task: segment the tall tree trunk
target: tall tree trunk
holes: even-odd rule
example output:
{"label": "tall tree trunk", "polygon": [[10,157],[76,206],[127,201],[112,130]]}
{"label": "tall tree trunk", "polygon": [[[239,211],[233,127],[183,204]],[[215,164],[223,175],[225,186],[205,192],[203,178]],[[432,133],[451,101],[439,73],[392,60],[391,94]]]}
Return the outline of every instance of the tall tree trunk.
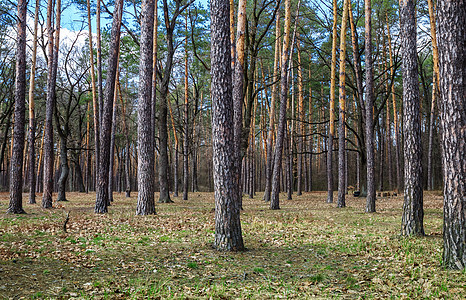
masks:
{"label": "tall tree trunk", "polygon": [[334,132],[335,112],[334,114],[335,106],[335,94],[336,66],[337,30],[337,0],[333,0],[333,17],[332,42],[332,49],[331,72],[330,101],[329,116],[329,132],[328,136],[327,165],[327,186],[328,192],[327,203],[333,203],[333,146]]}
{"label": "tall tree trunk", "polygon": [[303,153],[304,143],[303,138],[304,140],[304,96],[303,83],[302,64],[300,46],[299,38],[297,42],[298,66],[298,110],[297,114],[298,120],[298,130],[297,153],[297,196],[302,195],[303,171],[303,166],[306,160],[303,161],[303,156],[305,157]]}
{"label": "tall tree trunk", "polygon": [[[188,43],[188,37],[186,37],[185,44],[185,55],[184,94],[185,101],[184,112],[184,127],[183,162],[183,200],[188,200],[189,180],[189,159],[190,137],[190,131],[189,112],[188,76],[188,47],[187,49]],[[186,33],[188,33],[188,29],[187,14],[186,17]]]}
{"label": "tall tree trunk", "polygon": [[438,92],[439,78],[439,66],[438,64],[439,56],[437,44],[437,39],[435,25],[435,14],[433,2],[432,0],[428,0],[428,5],[430,24],[431,39],[433,52],[433,67],[434,71],[432,93],[432,98],[430,114],[429,130],[428,151],[428,167],[427,175],[428,185],[428,190],[433,190],[433,177],[432,164],[433,142],[434,129],[435,111],[435,103],[437,96]]}
{"label": "tall tree trunk", "polygon": [[172,108],[170,103],[168,103],[169,110],[173,133],[175,141],[174,166],[173,165],[174,171],[173,170],[174,176],[174,180],[173,195],[174,197],[178,197],[179,187],[179,178],[178,174],[179,158],[179,140],[177,135],[173,113]]}
{"label": "tall tree trunk", "polygon": [[451,269],[466,269],[466,221],[465,217],[466,205],[466,162],[464,158],[466,154],[466,51],[466,0],[451,1],[439,0],[437,4],[437,25],[440,74],[440,99],[439,103],[442,140],[442,154],[444,185],[444,224],[443,228],[444,240],[443,265]]}
{"label": "tall tree trunk", "polygon": [[151,95],[152,89],[153,69],[153,59],[152,55],[153,47],[153,31],[154,13],[155,0],[143,0],[142,5],[142,13],[140,49],[141,54],[140,58],[139,75],[138,108],[138,170],[137,174],[138,178],[138,198],[136,212],[137,215],[144,215],[155,214],[154,185],[153,173],[154,167],[154,148],[152,126],[146,126],[152,123],[152,99]]}
{"label": "tall tree trunk", "polygon": [[285,21],[283,43],[283,47],[281,61],[280,99],[279,123],[277,130],[277,134],[274,152],[274,163],[272,179],[272,188],[270,205],[270,209],[280,209],[279,204],[279,182],[281,169],[283,146],[285,136],[287,100],[288,92],[288,68],[290,52],[290,40],[291,18],[291,5],[290,0],[285,0]]}
{"label": "tall tree trunk", "polygon": [[[53,114],[55,103],[55,90],[58,64],[59,44],[60,23],[61,9],[61,0],[57,0],[57,6],[55,30],[52,27],[52,4],[48,5],[47,19],[48,39],[49,46],[48,55],[48,72],[47,85],[46,108],[45,130],[44,151],[44,173],[43,177],[44,183],[42,205],[43,208],[51,208],[52,206],[53,178],[54,180],[53,171],[54,154],[53,147]],[[53,41],[54,33],[55,35],[55,41]]]}
{"label": "tall tree trunk", "polygon": [[238,204],[238,188],[237,176],[230,171],[235,169],[235,161],[236,157],[234,146],[234,133],[231,64],[231,44],[229,38],[229,0],[211,0],[211,40],[212,114],[212,129],[215,199],[215,239],[214,246],[217,250],[226,251],[239,251],[244,249],[240,219],[240,208]]}
{"label": "tall tree trunk", "polygon": [[36,129],[35,110],[34,95],[35,81],[37,45],[38,17],[39,10],[40,4],[40,0],[36,0],[35,13],[33,42],[32,46],[33,48],[31,68],[29,90],[29,138],[29,147],[28,151],[29,159],[29,204],[35,204],[36,202],[35,196],[36,182],[36,171],[35,166],[36,162],[35,151],[35,141]]}
{"label": "tall tree trunk", "polygon": [[115,144],[116,123],[117,109],[118,92],[119,78],[119,69],[117,64],[116,84],[115,83],[114,96],[113,104],[112,121],[111,137],[110,144],[110,152],[109,175],[109,197],[108,206],[113,200],[114,182],[114,178]]}
{"label": "tall tree trunk", "polygon": [[[275,124],[275,101],[277,97],[277,85],[275,82],[272,86],[272,92],[269,113],[269,128],[267,140],[267,159],[266,163],[264,201],[268,202],[270,201],[272,181],[273,167],[274,169],[273,160],[273,144]],[[280,70],[279,62],[280,56],[280,16],[278,11],[276,18],[275,39],[275,43],[274,64],[273,75],[272,82],[278,79],[278,74]]]}
{"label": "tall tree trunk", "polygon": [[424,235],[423,220],[424,213],[423,208],[422,171],[422,153],[421,138],[420,107],[418,73],[416,28],[415,11],[415,2],[412,0],[402,0],[400,3],[400,16],[403,66],[402,70],[403,80],[403,129],[405,177],[404,182],[404,198],[401,234],[406,236],[415,235]]}
{"label": "tall tree trunk", "polygon": [[110,139],[112,122],[114,93],[120,42],[120,36],[121,20],[123,5],[123,0],[117,0],[115,4],[109,47],[110,51],[108,60],[107,77],[104,96],[105,100],[102,109],[102,125],[100,133],[100,152],[99,165],[97,177],[97,189],[96,196],[95,213],[107,213],[108,209],[108,179],[110,155]]}
{"label": "tall tree trunk", "polygon": [[243,156],[242,149],[243,114],[242,116],[244,93],[244,81],[245,59],[245,46],[246,16],[246,0],[239,0],[238,7],[236,46],[234,47],[234,51],[236,51],[236,56],[233,62],[235,68],[233,71],[233,107],[234,113],[233,117],[234,135],[234,151],[235,159],[234,170],[237,182],[238,204],[239,208],[242,209],[242,200],[241,177],[241,164]]}
{"label": "tall tree trunk", "polygon": [[26,23],[27,1],[23,0],[19,0],[17,7],[18,11],[17,38],[16,65],[15,90],[15,106],[14,119],[13,144],[10,171],[10,201],[7,213],[12,213],[16,214],[25,213],[22,206],[22,192],[23,178],[22,174],[24,149],[25,125],[25,106],[26,84]]}
{"label": "tall tree trunk", "polygon": [[374,93],[373,88],[374,87],[373,76],[372,41],[371,26],[371,0],[365,0],[365,53],[366,75],[366,96],[365,94],[366,101],[365,105],[366,125],[366,144],[367,166],[367,189],[366,208],[366,212],[376,212],[375,203],[376,196],[375,189],[375,170],[374,147],[374,129],[373,122]]}
{"label": "tall tree trunk", "polygon": [[[95,169],[96,171],[99,165],[100,149],[99,144],[100,146],[100,113],[101,109],[99,100],[97,100],[101,98],[101,81],[99,81],[99,98],[97,98],[96,83],[94,65],[93,42],[92,44],[93,37],[92,32],[91,19],[90,0],[87,0],[87,10],[89,34],[88,37],[89,42],[90,62],[91,84],[92,89],[93,109],[94,119],[93,117],[94,125],[94,135],[95,147],[94,151],[95,165]],[[100,49],[98,49],[98,69],[99,65],[100,57],[99,58]],[[98,37],[98,48],[100,44]],[[98,27],[96,31],[100,32]],[[100,6],[98,3],[98,10]],[[99,20],[97,23],[99,24]]]}
{"label": "tall tree trunk", "polygon": [[312,108],[313,104],[312,98],[311,69],[311,54],[309,57],[309,79],[308,77],[309,85],[309,97],[308,106],[309,104],[308,113],[308,123],[309,121],[308,130],[308,136],[309,140],[308,144],[309,144],[308,150],[309,154],[308,176],[308,188],[307,192],[313,191],[312,187],[313,183],[313,168],[312,164],[313,158],[313,151],[314,141],[312,133],[312,120],[313,120],[312,116],[313,110]]}
{"label": "tall tree trunk", "polygon": [[339,179],[338,184],[338,194],[337,207],[341,208],[346,206],[345,200],[346,190],[346,175],[345,171],[346,167],[346,146],[345,142],[346,114],[346,76],[345,71],[346,61],[346,29],[348,17],[348,10],[349,0],[345,0],[343,4],[343,12],[341,29],[340,40],[340,69],[339,92],[339,126],[338,130],[339,140],[339,157],[338,175]]}
{"label": "tall tree trunk", "polygon": [[[96,5],[96,35],[97,43],[96,41],[97,71],[97,76],[98,96],[97,115],[99,119],[99,124],[102,124],[103,115],[104,99],[103,83],[102,76],[102,71],[101,38],[101,21],[100,23],[101,15],[101,0],[97,0]],[[96,163],[96,173],[97,175],[100,162],[100,156]],[[100,145],[100,138],[98,144],[96,145]],[[100,150],[98,154],[100,155]],[[100,132],[97,133],[100,135]]]}
{"label": "tall tree trunk", "polygon": [[[398,118],[396,106],[396,100],[395,87],[392,82],[391,88],[392,102],[393,108],[394,124],[395,136],[394,134],[395,142],[395,159],[397,179],[397,191],[400,191],[402,188],[402,174],[401,170],[400,147],[400,139],[398,122]],[[389,50],[390,66],[390,71],[393,79],[395,75],[394,63],[391,42],[391,37],[389,24],[387,15],[386,18]]]}

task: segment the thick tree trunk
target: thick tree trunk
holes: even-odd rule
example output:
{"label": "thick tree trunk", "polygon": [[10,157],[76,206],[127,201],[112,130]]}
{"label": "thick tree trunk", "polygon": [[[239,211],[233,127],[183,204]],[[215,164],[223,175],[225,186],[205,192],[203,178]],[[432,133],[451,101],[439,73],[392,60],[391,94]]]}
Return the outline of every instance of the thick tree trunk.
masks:
{"label": "thick tree trunk", "polygon": [[302,195],[303,171],[303,165],[305,166],[306,159],[305,158],[305,154],[303,154],[304,146],[304,120],[304,94],[303,81],[302,62],[301,58],[300,43],[298,39],[297,43],[298,65],[298,110],[297,114],[298,120],[298,130],[297,155],[297,194],[298,196]]}
{"label": "thick tree trunk", "polygon": [[7,213],[11,213],[16,214],[25,213],[22,206],[22,192],[23,178],[22,174],[23,164],[23,157],[25,130],[25,106],[26,84],[26,24],[27,0],[19,0],[17,5],[18,11],[17,38],[16,65],[15,90],[15,105],[14,120],[13,145],[10,169],[10,185],[9,189],[10,195],[10,201]]}
{"label": "thick tree trunk", "polygon": [[[53,171],[54,154],[53,147],[53,114],[55,103],[55,90],[58,64],[59,44],[60,23],[61,9],[61,0],[57,0],[56,27],[54,32],[52,25],[52,4],[48,5],[47,19],[48,39],[49,46],[48,55],[48,70],[47,85],[46,108],[45,128],[44,149],[44,168],[43,181],[44,181],[42,205],[43,208],[51,208],[52,206],[53,178],[54,180]],[[53,41],[54,33],[55,35],[55,41]]]}
{"label": "thick tree trunk", "polygon": [[212,112],[212,128],[215,202],[215,239],[214,246],[217,250],[226,251],[239,251],[244,250],[240,219],[240,208],[238,204],[238,182],[235,175],[231,170],[235,170],[234,137],[233,109],[231,67],[231,46],[229,38],[229,0],[211,0],[211,40]]}
{"label": "thick tree trunk", "polygon": [[375,170],[374,147],[373,113],[374,101],[374,94],[373,87],[374,87],[373,76],[372,41],[371,26],[371,0],[365,0],[365,50],[366,72],[366,87],[365,104],[366,126],[366,142],[367,164],[367,189],[366,208],[366,212],[376,212],[375,203],[376,196],[375,189]]}
{"label": "thick tree trunk", "polygon": [[437,3],[437,11],[438,21],[437,25],[440,74],[440,97],[439,101],[442,142],[442,154],[444,185],[444,224],[443,228],[444,240],[443,265],[451,269],[466,269],[466,220],[465,216],[466,206],[466,154],[466,4],[465,0],[452,1],[440,0]]}
{"label": "thick tree trunk", "polygon": [[405,168],[404,173],[404,198],[401,234],[406,236],[415,235],[424,235],[423,220],[424,213],[423,208],[422,171],[422,154],[421,139],[420,106],[418,75],[417,48],[415,10],[415,2],[412,0],[402,0],[400,3],[401,44],[403,66],[402,70],[403,80],[403,134],[404,148],[403,146]]}
{"label": "thick tree trunk", "polygon": [[108,205],[113,202],[114,180],[114,172],[115,150],[115,136],[116,130],[117,102],[118,96],[119,74],[119,69],[117,66],[116,83],[114,93],[113,109],[112,118],[111,140],[110,141],[110,155],[109,172],[108,177],[109,175],[109,192],[108,190],[109,195],[108,199],[109,199]]}
{"label": "thick tree trunk", "polygon": [[100,133],[100,154],[97,181],[95,213],[107,213],[108,209],[108,191],[110,151],[110,143],[112,122],[115,82],[117,70],[120,41],[120,36],[121,20],[123,5],[123,0],[117,0],[115,4],[110,41],[110,51],[108,60],[107,79],[104,95],[105,100],[102,109],[102,125]]}
{"label": "thick tree trunk", "polygon": [[138,196],[136,212],[137,215],[144,215],[155,214],[154,187],[153,171],[154,169],[154,147],[152,126],[146,126],[152,123],[152,99],[151,94],[152,90],[153,60],[152,52],[153,48],[153,31],[154,13],[155,0],[143,0],[142,5],[142,13],[140,51],[139,81],[138,102],[138,175]]}
{"label": "thick tree trunk", "polygon": [[346,29],[348,17],[348,11],[349,1],[345,0],[343,4],[343,12],[341,29],[340,40],[340,69],[339,92],[339,126],[338,130],[339,140],[339,153],[338,178],[339,176],[338,185],[338,194],[337,207],[341,208],[346,206],[345,200],[346,192],[346,148],[345,140],[346,136],[345,132],[346,124],[346,93],[345,89],[346,81],[345,67],[346,63]]}

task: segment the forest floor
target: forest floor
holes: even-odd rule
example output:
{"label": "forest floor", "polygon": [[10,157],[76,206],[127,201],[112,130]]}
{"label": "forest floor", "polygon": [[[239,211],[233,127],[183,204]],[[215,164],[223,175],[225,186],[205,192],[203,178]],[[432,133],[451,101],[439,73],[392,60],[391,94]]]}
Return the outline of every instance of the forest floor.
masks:
{"label": "forest floor", "polygon": [[[222,253],[211,249],[214,233],[213,193],[190,193],[188,202],[174,197],[174,204],[156,204],[157,216],[135,216],[136,194],[128,199],[122,194],[115,194],[115,200],[106,215],[96,215],[93,211],[95,194],[67,193],[69,202],[60,203],[64,207],[46,210],[37,205],[24,204],[26,215],[0,215],[0,298],[123,298],[190,299],[205,298],[220,299],[251,298],[256,299],[275,298],[463,298],[466,294],[466,272],[444,270],[441,265],[442,251],[442,198],[440,192],[426,192],[424,200],[426,236],[421,238],[400,238],[402,197],[377,199],[377,213],[370,214],[364,213],[365,199],[347,196],[347,208],[339,209],[333,204],[325,204],[326,192],[312,192],[289,200],[281,199],[281,210],[271,211],[262,200],[262,193],[250,200],[246,195],[243,200],[244,210],[241,216],[244,241],[248,251],[237,253]],[[0,194],[0,211],[5,212],[8,206],[9,194]],[[62,230],[66,215],[63,208],[70,212],[67,234]]]}

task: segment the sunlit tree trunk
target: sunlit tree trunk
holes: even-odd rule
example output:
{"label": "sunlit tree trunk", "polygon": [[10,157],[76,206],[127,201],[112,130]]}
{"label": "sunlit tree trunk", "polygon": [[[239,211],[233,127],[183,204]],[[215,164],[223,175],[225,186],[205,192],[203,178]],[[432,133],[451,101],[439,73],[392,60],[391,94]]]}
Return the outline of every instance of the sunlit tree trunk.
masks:
{"label": "sunlit tree trunk", "polygon": [[339,127],[338,131],[339,139],[339,155],[338,178],[339,176],[338,185],[338,194],[337,207],[345,207],[346,205],[345,201],[346,189],[346,149],[345,138],[346,116],[346,76],[345,71],[346,61],[346,29],[348,17],[348,10],[349,0],[345,0],[343,4],[343,12],[341,29],[340,40],[340,64],[339,95]]}
{"label": "sunlit tree trunk", "polygon": [[333,203],[333,146],[334,132],[335,112],[334,114],[335,106],[336,65],[337,31],[337,1],[333,0],[333,12],[332,47],[331,74],[330,97],[329,120],[329,130],[328,139],[327,146],[328,144],[327,157],[327,186],[328,192],[327,203]]}
{"label": "sunlit tree trunk", "polygon": [[433,0],[428,0],[428,5],[430,24],[431,40],[432,44],[433,56],[433,67],[434,71],[432,93],[432,99],[430,112],[429,133],[428,148],[428,152],[427,181],[427,186],[428,190],[433,190],[433,177],[432,164],[433,142],[434,129],[435,113],[435,102],[438,94],[439,86],[439,67],[438,63],[439,57],[435,24],[435,14]]}

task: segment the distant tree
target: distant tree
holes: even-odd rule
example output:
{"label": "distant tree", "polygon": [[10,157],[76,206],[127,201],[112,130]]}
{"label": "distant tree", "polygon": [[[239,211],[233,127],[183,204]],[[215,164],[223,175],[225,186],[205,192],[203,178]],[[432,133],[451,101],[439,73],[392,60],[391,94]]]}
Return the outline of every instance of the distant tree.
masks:
{"label": "distant tree", "polygon": [[238,199],[236,175],[233,173],[235,162],[234,147],[233,108],[231,58],[231,49],[229,21],[230,7],[228,0],[211,0],[211,77],[212,117],[213,164],[215,199],[215,239],[214,246],[217,250],[226,251],[240,251],[244,249],[240,219],[240,209],[237,203]]}
{"label": "distant tree", "polygon": [[439,0],[437,4],[437,11],[438,21],[437,25],[440,74],[440,102],[439,100],[442,140],[441,144],[444,182],[444,224],[443,228],[444,238],[443,264],[449,269],[466,269],[466,220],[465,216],[466,206],[466,81],[466,0],[453,1]]}
{"label": "distant tree", "polygon": [[7,212],[16,214],[25,213],[22,207],[22,196],[23,178],[22,174],[23,164],[24,139],[25,135],[25,105],[26,83],[26,22],[27,0],[18,0],[17,45],[16,62],[15,97],[15,105],[14,118],[15,122],[13,134],[13,145],[10,170],[10,202]]}
{"label": "distant tree", "polygon": [[424,235],[423,220],[422,162],[421,133],[419,88],[418,73],[417,46],[415,12],[415,2],[412,0],[401,0],[400,5],[401,39],[402,43],[401,47],[403,64],[402,70],[403,80],[403,135],[404,145],[403,150],[405,163],[404,198],[401,235]]}

